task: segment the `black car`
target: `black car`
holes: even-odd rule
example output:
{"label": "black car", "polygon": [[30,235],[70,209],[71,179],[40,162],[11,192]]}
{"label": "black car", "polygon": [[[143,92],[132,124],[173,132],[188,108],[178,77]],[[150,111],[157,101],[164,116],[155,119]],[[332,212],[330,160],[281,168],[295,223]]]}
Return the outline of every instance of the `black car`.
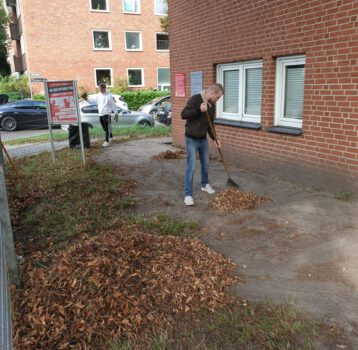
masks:
{"label": "black car", "polygon": [[165,103],[159,108],[156,118],[160,123],[162,123],[166,125],[171,125],[172,115],[172,104],[169,102]]}
{"label": "black car", "polygon": [[19,100],[21,101],[11,102],[0,106],[0,124],[2,129],[6,131],[14,131],[18,129],[40,129],[48,127],[47,106],[45,101],[25,100]]}

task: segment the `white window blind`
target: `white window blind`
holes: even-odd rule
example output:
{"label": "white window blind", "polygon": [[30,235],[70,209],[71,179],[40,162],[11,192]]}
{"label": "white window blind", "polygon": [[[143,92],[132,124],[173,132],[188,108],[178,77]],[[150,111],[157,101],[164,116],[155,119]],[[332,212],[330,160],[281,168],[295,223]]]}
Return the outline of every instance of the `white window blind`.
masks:
{"label": "white window blind", "polygon": [[303,110],[304,92],[304,87],[305,69],[304,65],[294,65],[290,66],[286,66],[285,77],[286,75],[285,84],[285,94],[284,117],[287,118],[302,119]]}
{"label": "white window blind", "polygon": [[223,84],[225,90],[223,104],[223,113],[238,113],[239,86],[239,82],[240,72],[239,70],[225,70],[223,76],[224,80]]}
{"label": "white window blind", "polygon": [[245,78],[246,82],[245,87],[246,91],[245,98],[245,114],[254,115],[261,115],[261,103],[262,81],[262,68],[247,68],[246,71],[246,76]]}

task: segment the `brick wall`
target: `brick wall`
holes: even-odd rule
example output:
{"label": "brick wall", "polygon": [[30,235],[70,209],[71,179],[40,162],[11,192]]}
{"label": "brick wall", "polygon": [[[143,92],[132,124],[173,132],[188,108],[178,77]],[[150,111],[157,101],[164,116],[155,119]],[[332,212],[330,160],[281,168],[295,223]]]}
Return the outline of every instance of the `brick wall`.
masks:
{"label": "brick wall", "polygon": [[[157,67],[169,67],[169,52],[157,52],[155,32],[161,32],[159,17],[154,15],[154,1],[141,1],[141,14],[123,14],[122,0],[108,1],[110,13],[90,12],[90,0],[82,0],[74,2],[69,0],[54,1],[36,0],[22,1],[22,12],[23,26],[26,39],[26,53],[28,60],[28,69],[32,72],[39,72],[49,79],[78,79],[78,85],[94,90],[94,68],[112,68],[114,78],[125,78],[127,74],[127,68],[144,68],[144,79],[145,87],[157,88]],[[92,29],[98,29],[111,30],[112,42],[112,51],[94,51],[92,41]],[[129,52],[125,50],[124,39],[124,31],[142,31],[143,51],[137,52]],[[39,91],[43,89],[42,84],[34,84],[34,90]]]}
{"label": "brick wall", "polygon": [[[242,161],[246,159],[249,166],[256,162],[260,166],[267,165],[266,169],[281,164],[281,168],[290,168],[296,177],[309,173],[311,179],[315,177],[315,172],[326,175],[332,179],[337,179],[337,173],[343,181],[357,182],[358,174],[358,1],[354,0],[253,0],[249,1],[227,0],[219,2],[213,0],[181,1],[169,0],[172,86],[175,86],[173,78],[178,71],[186,73],[187,88],[186,92],[187,98],[173,98],[173,139],[175,143],[183,143],[184,124],[180,117],[180,112],[190,94],[190,71],[203,70],[204,87],[216,81],[216,64],[256,59],[263,59],[263,82],[261,114],[261,130],[253,130],[236,127],[217,125],[217,131],[225,152],[233,160]],[[275,57],[305,53],[306,59],[303,123],[303,136],[294,136],[270,133],[264,130],[274,124],[275,70]]]}

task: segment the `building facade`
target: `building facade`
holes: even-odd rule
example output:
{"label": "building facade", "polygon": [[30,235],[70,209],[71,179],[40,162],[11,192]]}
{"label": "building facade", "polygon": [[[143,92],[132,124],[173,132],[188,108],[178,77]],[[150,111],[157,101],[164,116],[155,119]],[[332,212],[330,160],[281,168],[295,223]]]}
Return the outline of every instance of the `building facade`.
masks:
{"label": "building facade", "polygon": [[[74,3],[68,0],[55,1],[33,0],[4,0],[12,21],[10,25],[10,35],[12,40],[10,61],[14,72],[22,73],[27,72],[51,80],[78,80],[78,86],[93,91],[100,81],[105,81],[110,88],[117,80],[128,81],[128,85],[134,89],[151,88],[162,90],[170,88],[169,47],[168,34],[161,31],[160,18],[167,15],[167,4],[165,0],[81,0]],[[34,93],[43,91],[43,83],[31,83]]]}
{"label": "building facade", "polygon": [[201,85],[205,87],[217,81],[224,85],[225,93],[217,106],[216,130],[224,152],[232,163],[278,176],[295,180],[317,188],[350,191],[358,182],[358,0],[265,0],[239,1],[227,0],[219,2],[212,0],[182,1],[169,0],[170,20],[172,90],[173,112],[173,141],[177,144],[184,144],[184,122],[180,118],[180,113],[190,95]]}

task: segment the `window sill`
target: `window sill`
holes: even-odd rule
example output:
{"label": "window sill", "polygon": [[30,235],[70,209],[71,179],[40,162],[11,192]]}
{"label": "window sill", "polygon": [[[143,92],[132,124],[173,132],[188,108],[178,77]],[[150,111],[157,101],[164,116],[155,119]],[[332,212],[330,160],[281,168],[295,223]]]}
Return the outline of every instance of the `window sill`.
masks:
{"label": "window sill", "polygon": [[266,128],[266,131],[271,132],[285,134],[297,136],[299,136],[303,133],[301,128],[288,127],[282,126],[272,126],[274,127]]}
{"label": "window sill", "polygon": [[236,121],[225,119],[224,119],[218,118],[220,119],[215,119],[214,123],[217,124],[245,128],[257,130],[261,129],[261,125],[258,123],[248,122],[240,121]]}

